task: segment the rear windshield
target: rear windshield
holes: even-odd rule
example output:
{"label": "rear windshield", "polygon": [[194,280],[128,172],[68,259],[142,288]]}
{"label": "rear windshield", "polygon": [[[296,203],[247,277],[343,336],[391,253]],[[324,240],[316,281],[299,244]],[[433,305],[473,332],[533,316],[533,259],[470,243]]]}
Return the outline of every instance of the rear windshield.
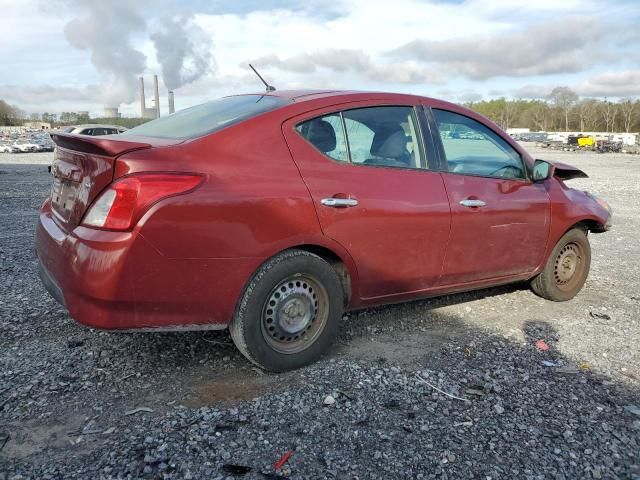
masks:
{"label": "rear windshield", "polygon": [[280,97],[261,95],[243,95],[226,97],[179,111],[171,115],[154,120],[131,129],[123,133],[132,135],[176,139],[186,139],[198,137],[211,133],[287,104],[289,101]]}

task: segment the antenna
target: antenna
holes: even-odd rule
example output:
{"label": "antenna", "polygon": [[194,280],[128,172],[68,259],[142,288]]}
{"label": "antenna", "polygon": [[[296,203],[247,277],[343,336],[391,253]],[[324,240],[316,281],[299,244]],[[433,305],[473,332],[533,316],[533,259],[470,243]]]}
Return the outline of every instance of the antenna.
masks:
{"label": "antenna", "polygon": [[268,84],[264,79],[258,72],[250,63],[249,66],[253,71],[259,78],[266,87],[266,91],[269,92],[275,91],[276,90],[274,86]]}

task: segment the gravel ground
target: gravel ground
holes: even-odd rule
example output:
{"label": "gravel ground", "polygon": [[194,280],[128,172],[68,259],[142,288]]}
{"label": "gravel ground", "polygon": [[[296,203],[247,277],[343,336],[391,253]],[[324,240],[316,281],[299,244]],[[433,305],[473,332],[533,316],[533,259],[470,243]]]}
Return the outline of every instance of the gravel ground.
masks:
{"label": "gravel ground", "polygon": [[[264,374],[250,365],[236,352],[226,332],[155,334],[116,334],[79,327],[46,293],[37,279],[32,242],[37,210],[48,191],[50,178],[45,170],[52,154],[0,155],[0,439],[0,480],[78,478],[212,479],[235,478],[353,479],[428,478],[538,479],[640,478],[640,195],[640,156],[540,151],[535,156],[564,161],[585,169],[593,177],[571,183],[607,198],[615,210],[615,228],[607,234],[591,236],[593,252],[592,273],[583,291],[572,301],[560,304],[544,301],[518,285],[359,312],[346,316],[339,341],[323,361],[299,371],[276,375]],[[281,469],[273,467],[288,451],[292,453]],[[542,339],[550,349],[541,352],[534,344]]]}

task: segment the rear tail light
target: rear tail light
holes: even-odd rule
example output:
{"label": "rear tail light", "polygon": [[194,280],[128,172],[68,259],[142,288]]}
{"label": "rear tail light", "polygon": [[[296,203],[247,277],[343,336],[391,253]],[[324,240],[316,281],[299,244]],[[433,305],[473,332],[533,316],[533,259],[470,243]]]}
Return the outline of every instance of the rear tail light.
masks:
{"label": "rear tail light", "polygon": [[82,223],[85,226],[103,229],[122,231],[130,230],[152,205],[165,198],[185,193],[197,187],[202,182],[202,177],[198,175],[172,174],[135,174],[117,180],[98,196],[87,212]]}

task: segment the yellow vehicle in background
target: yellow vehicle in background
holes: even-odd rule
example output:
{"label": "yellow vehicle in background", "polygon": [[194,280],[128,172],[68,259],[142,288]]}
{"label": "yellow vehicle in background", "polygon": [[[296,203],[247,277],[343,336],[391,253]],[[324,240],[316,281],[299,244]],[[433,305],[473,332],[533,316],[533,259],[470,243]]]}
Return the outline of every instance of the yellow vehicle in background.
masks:
{"label": "yellow vehicle in background", "polygon": [[593,148],[596,144],[596,142],[594,138],[590,136],[586,137],[581,137],[577,138],[577,143],[578,147],[583,148]]}
{"label": "yellow vehicle in background", "polygon": [[586,136],[582,134],[577,135],[570,135],[568,138],[567,143],[570,147],[574,147],[580,149],[595,149],[597,144],[595,138],[591,136]]}

